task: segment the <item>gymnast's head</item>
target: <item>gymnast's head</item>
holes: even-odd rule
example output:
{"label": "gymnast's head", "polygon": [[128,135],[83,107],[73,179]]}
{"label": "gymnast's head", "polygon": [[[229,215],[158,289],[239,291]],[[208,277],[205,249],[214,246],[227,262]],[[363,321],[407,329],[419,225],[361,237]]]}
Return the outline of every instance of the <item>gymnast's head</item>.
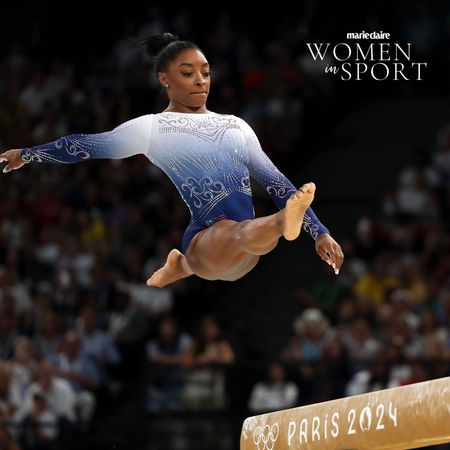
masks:
{"label": "gymnast's head", "polygon": [[197,45],[191,42],[179,40],[176,36],[169,33],[165,33],[140,40],[140,45],[147,60],[153,63],[155,75],[165,90],[170,100],[168,110],[173,111],[192,113],[201,113],[206,112],[206,101],[209,93],[210,83],[210,69],[209,64],[204,54]]}

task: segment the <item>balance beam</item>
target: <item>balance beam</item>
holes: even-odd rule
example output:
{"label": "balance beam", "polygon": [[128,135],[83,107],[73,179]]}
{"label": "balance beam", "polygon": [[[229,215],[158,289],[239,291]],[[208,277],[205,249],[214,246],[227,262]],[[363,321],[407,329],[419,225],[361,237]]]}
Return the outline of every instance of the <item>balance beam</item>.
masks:
{"label": "balance beam", "polygon": [[311,405],[250,417],[245,420],[242,428],[240,450],[281,450],[310,449],[335,450],[364,449],[393,450],[408,449],[450,442],[450,377],[434,380]]}

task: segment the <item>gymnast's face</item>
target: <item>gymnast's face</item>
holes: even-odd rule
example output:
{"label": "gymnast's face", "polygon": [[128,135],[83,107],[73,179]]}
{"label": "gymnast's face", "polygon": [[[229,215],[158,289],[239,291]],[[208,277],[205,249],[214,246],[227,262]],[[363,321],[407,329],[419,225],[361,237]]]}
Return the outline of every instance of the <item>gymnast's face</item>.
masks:
{"label": "gymnast's face", "polygon": [[181,112],[194,113],[199,113],[206,112],[206,101],[209,93],[210,85],[210,68],[207,60],[202,52],[196,49],[186,49],[180,53],[177,57],[168,67],[167,72],[161,72],[157,75],[161,83],[165,88],[169,98],[170,102],[168,110]]}

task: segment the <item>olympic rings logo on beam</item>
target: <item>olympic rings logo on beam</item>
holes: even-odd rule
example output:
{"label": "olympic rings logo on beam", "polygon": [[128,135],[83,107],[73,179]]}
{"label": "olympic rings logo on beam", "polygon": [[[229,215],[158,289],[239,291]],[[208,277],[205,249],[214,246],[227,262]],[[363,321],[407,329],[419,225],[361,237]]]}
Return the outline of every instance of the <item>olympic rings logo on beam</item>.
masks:
{"label": "olympic rings logo on beam", "polygon": [[273,450],[274,446],[279,434],[279,427],[278,423],[271,424],[271,426],[267,424],[263,427],[259,426],[256,427],[253,434],[253,440],[258,450]]}

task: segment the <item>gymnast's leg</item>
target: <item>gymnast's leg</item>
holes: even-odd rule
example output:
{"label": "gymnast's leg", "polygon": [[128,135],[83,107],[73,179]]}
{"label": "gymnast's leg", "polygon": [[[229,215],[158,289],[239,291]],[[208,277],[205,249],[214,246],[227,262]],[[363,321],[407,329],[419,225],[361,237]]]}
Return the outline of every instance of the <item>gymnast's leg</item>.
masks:
{"label": "gymnast's leg", "polygon": [[293,240],[297,238],[300,232],[304,214],[314,198],[315,188],[314,183],[306,183],[287,202],[285,208],[272,215],[239,222],[231,220],[222,220],[203,230],[194,237],[185,256],[176,249],[171,250],[164,266],[153,274],[146,283],[151,286],[162,287],[170,283],[194,274],[206,279],[213,280],[219,279],[232,281],[242,277],[256,265],[260,256],[268,253],[276,247],[279,238],[283,236],[288,240]]}

